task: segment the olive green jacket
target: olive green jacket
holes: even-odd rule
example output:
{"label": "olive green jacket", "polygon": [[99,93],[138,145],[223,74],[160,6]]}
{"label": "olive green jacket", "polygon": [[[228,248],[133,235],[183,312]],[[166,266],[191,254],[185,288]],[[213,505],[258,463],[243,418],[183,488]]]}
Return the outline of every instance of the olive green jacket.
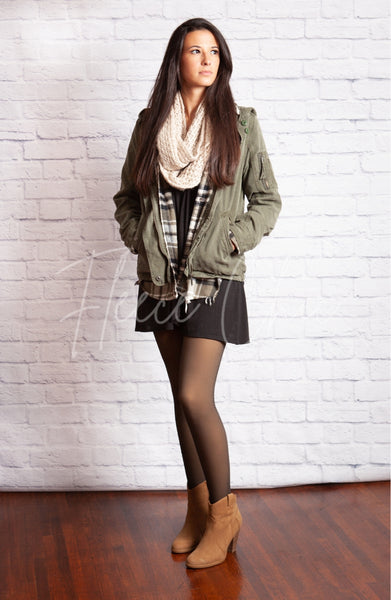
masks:
{"label": "olive green jacket", "polygon": [[[233,184],[214,191],[204,210],[188,256],[185,275],[200,278],[218,277],[243,281],[246,268],[244,254],[255,247],[263,237],[272,231],[281,208],[281,201],[273,171],[254,108],[238,107],[238,129],[241,140],[241,155]],[[173,275],[161,223],[157,187],[146,197],[141,198],[135,187],[130,174],[136,156],[140,133],[140,115],[131,138],[121,177],[121,188],[113,198],[116,205],[115,217],[120,226],[120,235],[126,246],[138,256],[137,273],[139,280],[150,281],[159,286],[173,281]],[[230,239],[230,230],[237,245],[237,252],[233,251]],[[245,196],[248,203],[245,211]]]}

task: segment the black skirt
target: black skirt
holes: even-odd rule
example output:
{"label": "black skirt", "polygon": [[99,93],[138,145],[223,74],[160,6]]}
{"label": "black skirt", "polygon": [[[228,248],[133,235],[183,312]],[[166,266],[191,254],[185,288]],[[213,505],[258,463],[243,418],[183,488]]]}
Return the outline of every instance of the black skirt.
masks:
{"label": "black skirt", "polygon": [[[243,282],[226,279],[222,279],[219,291],[213,303],[209,304],[202,298],[193,300],[186,306],[184,298],[180,296],[176,299],[167,301],[154,299],[139,288],[135,330],[141,332],[160,330],[179,330],[184,336],[212,339],[237,344],[244,344],[249,342],[249,332],[246,300]],[[178,247],[179,258],[182,254],[184,247],[197,189],[197,187],[190,190],[180,191],[170,187],[176,211],[177,223]]]}

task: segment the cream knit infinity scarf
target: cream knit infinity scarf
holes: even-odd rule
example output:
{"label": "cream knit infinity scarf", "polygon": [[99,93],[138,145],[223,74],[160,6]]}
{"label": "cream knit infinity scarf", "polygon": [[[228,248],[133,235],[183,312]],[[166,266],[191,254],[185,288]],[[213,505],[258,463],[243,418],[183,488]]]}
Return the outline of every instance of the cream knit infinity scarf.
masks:
{"label": "cream knit infinity scarf", "polygon": [[199,184],[209,157],[210,147],[210,128],[205,113],[204,101],[200,104],[188,131],[186,131],[186,120],[184,104],[179,90],[176,95],[168,117],[161,128],[157,139],[158,159],[161,172],[165,180],[174,187],[180,190],[192,188]]}

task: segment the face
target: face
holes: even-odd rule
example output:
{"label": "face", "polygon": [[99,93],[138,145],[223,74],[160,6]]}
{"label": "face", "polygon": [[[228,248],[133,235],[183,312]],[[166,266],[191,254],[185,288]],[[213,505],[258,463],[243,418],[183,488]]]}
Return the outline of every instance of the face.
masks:
{"label": "face", "polygon": [[208,87],[214,83],[218,72],[220,61],[218,44],[213,34],[208,30],[197,30],[187,34],[184,41],[180,65],[181,81],[181,86],[186,89],[193,88]]}

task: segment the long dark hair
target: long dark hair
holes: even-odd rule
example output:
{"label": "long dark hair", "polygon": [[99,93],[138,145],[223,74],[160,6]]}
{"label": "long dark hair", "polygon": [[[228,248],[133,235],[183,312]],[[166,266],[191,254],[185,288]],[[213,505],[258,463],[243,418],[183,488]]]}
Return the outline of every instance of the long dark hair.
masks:
{"label": "long dark hair", "polygon": [[184,39],[189,32],[197,30],[209,30],[214,36],[219,46],[220,62],[217,76],[213,84],[205,89],[205,109],[211,125],[211,149],[208,167],[211,183],[217,188],[232,184],[235,172],[240,156],[240,140],[236,125],[237,119],[235,105],[229,83],[232,71],[232,60],[229,48],[221,32],[210,22],[202,18],[194,18],[183,23],[174,31],[169,41],[158,75],[151,93],[147,109],[142,116],[142,131],[137,158],[133,167],[133,178],[140,193],[147,196],[155,179],[156,172],[157,150],[156,144],[158,132],[168,116],[176,94],[180,87],[180,65]]}

